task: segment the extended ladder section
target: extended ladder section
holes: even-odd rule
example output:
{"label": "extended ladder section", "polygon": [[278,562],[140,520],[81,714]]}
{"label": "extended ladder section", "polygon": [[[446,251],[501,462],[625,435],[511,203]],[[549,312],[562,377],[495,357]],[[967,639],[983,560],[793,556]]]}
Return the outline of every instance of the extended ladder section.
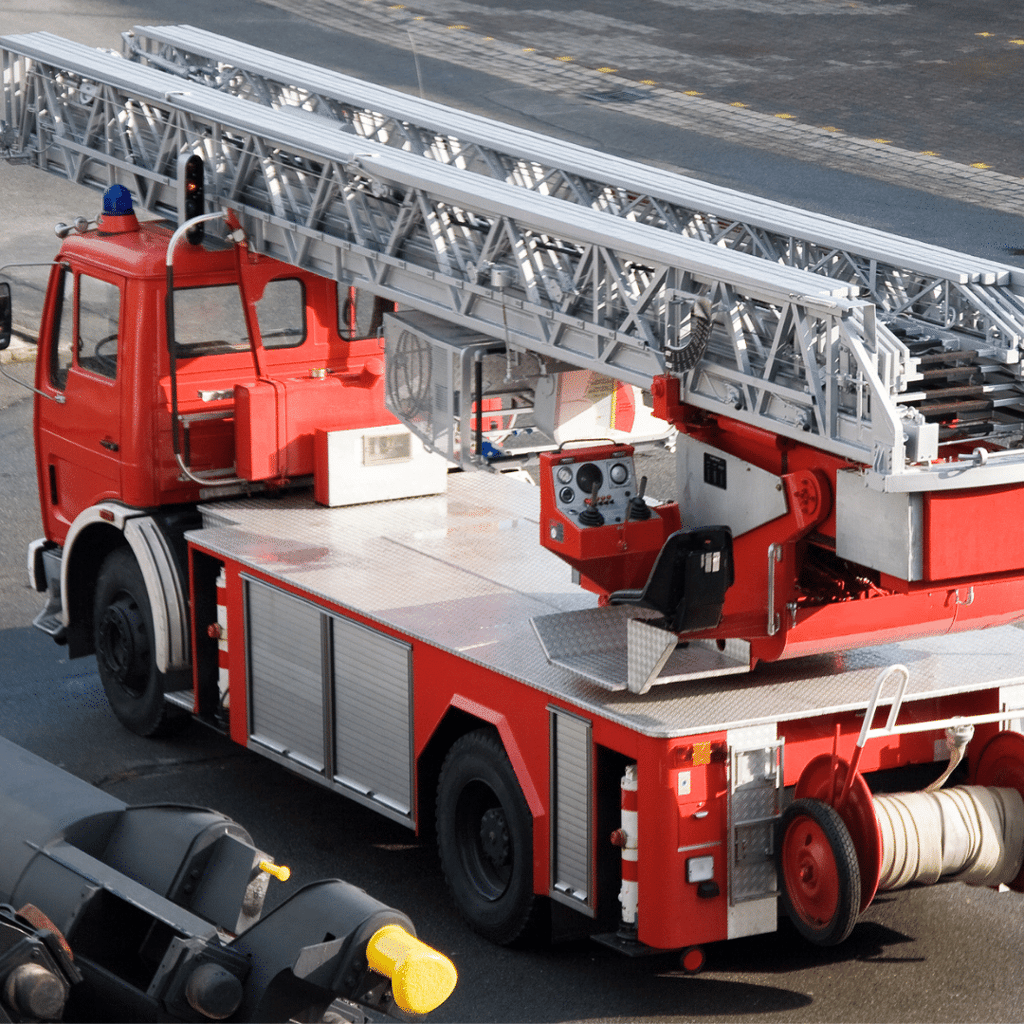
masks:
{"label": "extended ladder section", "polygon": [[[254,249],[360,287],[516,350],[534,352],[555,367],[588,368],[645,388],[665,371],[684,378],[687,403],[732,416],[867,465],[871,485],[887,491],[979,486],[1024,479],[1024,454],[1012,448],[1024,439],[1016,336],[995,340],[992,324],[933,322],[901,314],[891,328],[876,320],[874,304],[859,297],[862,282],[836,280],[646,224],[641,217],[613,217],[587,206],[502,181],[352,132],[352,121],[332,123],[293,106],[276,109],[43,33],[1,39],[5,80],[3,141],[11,156],[31,158],[42,168],[99,188],[118,180],[133,190],[143,210],[175,217],[178,155],[195,152],[205,156],[209,201],[235,211]],[[936,461],[945,437],[963,437],[962,416],[938,420],[926,412],[929,401],[959,402],[960,391],[937,399],[923,386],[922,355],[941,371],[956,369],[980,393],[971,434],[1006,450],[960,462]],[[1008,298],[1009,272],[973,268],[959,275],[980,285],[987,277]],[[960,386],[947,371],[933,378],[941,391]],[[698,323],[709,302],[714,319],[710,335]],[[1005,320],[1014,322],[1013,297]]]}
{"label": "extended ladder section", "polygon": [[908,348],[901,403],[937,426],[939,445],[1010,434],[1019,430],[1019,374],[1004,367],[1016,364],[1024,335],[1024,271],[704,183],[675,173],[615,157],[413,97],[189,26],[139,26],[123,36],[126,55],[230,93],[276,107],[297,107],[330,119],[362,137],[618,216],[856,284]]}
{"label": "extended ladder section", "polygon": [[278,108],[294,106],[337,121],[344,129],[379,144],[395,147],[601,211],[853,283],[882,310],[946,328],[954,326],[989,336],[988,346],[1014,346],[1024,338],[1024,272],[1011,267],[704,183],[676,173],[605,154],[366,82],[190,26],[138,26],[124,37],[126,55],[229,93]]}

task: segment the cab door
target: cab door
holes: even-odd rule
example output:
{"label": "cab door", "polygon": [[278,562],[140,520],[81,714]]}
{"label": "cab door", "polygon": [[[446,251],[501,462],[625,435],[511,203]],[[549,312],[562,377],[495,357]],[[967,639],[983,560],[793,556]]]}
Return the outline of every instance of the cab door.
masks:
{"label": "cab door", "polygon": [[77,271],[65,265],[55,271],[49,315],[44,322],[45,339],[41,337],[37,381],[41,395],[36,398],[37,449],[44,521],[50,538],[60,543],[78,513],[104,499],[121,497],[121,393],[118,350],[123,288],[123,281]]}

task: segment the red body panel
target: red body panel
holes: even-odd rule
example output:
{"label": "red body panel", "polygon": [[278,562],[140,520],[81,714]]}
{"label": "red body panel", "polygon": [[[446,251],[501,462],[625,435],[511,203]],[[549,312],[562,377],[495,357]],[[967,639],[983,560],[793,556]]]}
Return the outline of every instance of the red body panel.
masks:
{"label": "red body panel", "polygon": [[317,429],[336,430],[378,426],[397,422],[384,408],[383,360],[367,361],[361,374],[333,374],[320,377],[292,377],[273,380],[263,379],[235,386],[235,463],[238,475],[253,481],[312,475],[314,467],[314,434]]}
{"label": "red body panel", "polygon": [[930,580],[970,579],[989,576],[1024,572],[1024,532],[1015,526],[1024,521],[1024,488],[1018,485],[985,489],[924,494],[924,578]]}
{"label": "red body panel", "polygon": [[[724,734],[714,733],[681,741],[644,740],[638,760],[638,845],[639,935],[642,941],[659,948],[677,948],[691,944],[710,942],[727,937],[728,878],[727,873],[727,787]],[[686,862],[690,857],[713,854],[718,895],[701,899],[697,885],[686,880]],[[679,796],[679,772],[689,772],[690,794]],[[698,745],[710,750],[710,757],[694,756],[694,747]]]}

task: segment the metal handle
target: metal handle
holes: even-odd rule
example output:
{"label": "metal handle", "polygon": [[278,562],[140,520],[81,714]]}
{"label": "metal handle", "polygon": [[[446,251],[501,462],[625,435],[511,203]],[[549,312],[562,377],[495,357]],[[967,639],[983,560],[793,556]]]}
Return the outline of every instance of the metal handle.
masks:
{"label": "metal handle", "polygon": [[781,624],[781,616],[775,610],[775,564],[781,562],[783,557],[782,544],[774,543],[769,545],[767,555],[768,561],[767,612],[767,631],[769,636],[773,636],[779,631]]}

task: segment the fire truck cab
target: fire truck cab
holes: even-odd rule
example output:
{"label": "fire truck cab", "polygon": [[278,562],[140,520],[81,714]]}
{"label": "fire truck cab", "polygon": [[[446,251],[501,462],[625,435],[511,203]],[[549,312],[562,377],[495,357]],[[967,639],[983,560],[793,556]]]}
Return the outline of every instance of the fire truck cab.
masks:
{"label": "fire truck cab", "polygon": [[[105,195],[102,215],[83,232],[69,228],[51,272],[41,324],[36,376],[35,429],[38,480],[45,536],[29,551],[30,573],[50,598],[36,624],[67,645],[72,658],[95,651],[107,686],[129,686],[150,659],[161,674],[187,669],[189,663],[183,529],[197,524],[196,503],[211,496],[279,488],[294,480],[312,481],[314,428],[335,429],[393,424],[382,403],[382,344],[377,337],[357,337],[355,295],[330,280],[248,251],[247,246],[208,238],[199,245],[180,240],[167,258],[174,228],[159,221],[138,221],[127,189],[114,185]],[[143,597],[155,622],[154,636],[144,637],[137,622]],[[134,599],[115,597],[128,578],[136,591]]]}

